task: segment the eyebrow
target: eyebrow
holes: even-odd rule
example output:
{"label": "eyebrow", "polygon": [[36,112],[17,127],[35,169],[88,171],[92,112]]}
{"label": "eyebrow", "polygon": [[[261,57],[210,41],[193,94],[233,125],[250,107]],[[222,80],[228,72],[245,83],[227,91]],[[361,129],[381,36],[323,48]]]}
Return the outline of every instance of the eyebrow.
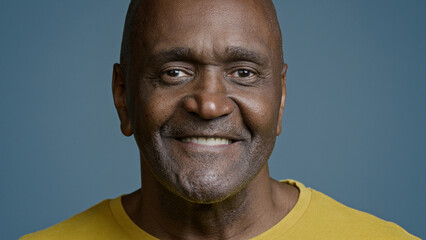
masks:
{"label": "eyebrow", "polygon": [[227,60],[230,61],[248,61],[253,62],[259,65],[266,65],[268,62],[268,58],[260,53],[256,51],[241,47],[233,46],[228,46],[225,51],[227,56]]}
{"label": "eyebrow", "polygon": [[[226,62],[247,61],[253,62],[259,65],[268,65],[268,58],[259,52],[242,47],[234,46],[227,46],[225,50],[223,58]],[[196,58],[190,48],[184,47],[178,47],[170,49],[163,51],[156,52],[147,60],[150,62],[160,64],[165,62],[178,61],[194,61]]]}
{"label": "eyebrow", "polygon": [[176,48],[175,48],[163,51],[156,52],[149,58],[149,62],[160,63],[175,61],[188,60],[192,58],[192,56],[191,49],[184,47],[178,47]]}

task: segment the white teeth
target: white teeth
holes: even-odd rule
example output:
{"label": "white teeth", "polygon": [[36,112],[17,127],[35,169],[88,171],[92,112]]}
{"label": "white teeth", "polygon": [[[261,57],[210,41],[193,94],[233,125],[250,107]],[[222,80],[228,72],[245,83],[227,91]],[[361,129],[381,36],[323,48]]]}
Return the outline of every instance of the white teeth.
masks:
{"label": "white teeth", "polygon": [[224,138],[214,138],[196,137],[193,137],[189,138],[185,138],[181,139],[182,142],[191,143],[196,143],[196,144],[212,146],[219,145],[227,145],[232,143],[232,141],[228,139]]}

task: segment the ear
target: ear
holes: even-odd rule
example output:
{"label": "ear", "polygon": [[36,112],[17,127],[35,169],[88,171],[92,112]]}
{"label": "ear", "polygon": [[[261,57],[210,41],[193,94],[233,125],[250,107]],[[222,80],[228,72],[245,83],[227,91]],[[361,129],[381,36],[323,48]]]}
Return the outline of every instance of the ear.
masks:
{"label": "ear", "polygon": [[124,74],[119,64],[115,63],[113,67],[112,89],[115,107],[117,111],[121,124],[121,129],[122,133],[126,136],[132,136],[133,132],[130,122],[130,118],[128,113],[126,101],[126,79]]}
{"label": "ear", "polygon": [[282,130],[282,123],[283,113],[285,105],[286,95],[286,80],[287,64],[284,64],[283,71],[282,69],[281,75],[281,79],[282,91],[280,107],[279,112],[279,116],[277,126],[277,136],[280,135],[280,134]]}

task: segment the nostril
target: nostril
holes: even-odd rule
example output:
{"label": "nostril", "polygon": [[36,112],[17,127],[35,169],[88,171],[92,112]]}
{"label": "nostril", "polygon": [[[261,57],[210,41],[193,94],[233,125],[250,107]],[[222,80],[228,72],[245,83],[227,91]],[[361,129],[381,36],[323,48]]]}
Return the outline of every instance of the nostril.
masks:
{"label": "nostril", "polygon": [[188,97],[184,99],[183,104],[183,108],[188,112],[193,113],[197,113],[198,111],[198,106],[197,102],[194,97]]}

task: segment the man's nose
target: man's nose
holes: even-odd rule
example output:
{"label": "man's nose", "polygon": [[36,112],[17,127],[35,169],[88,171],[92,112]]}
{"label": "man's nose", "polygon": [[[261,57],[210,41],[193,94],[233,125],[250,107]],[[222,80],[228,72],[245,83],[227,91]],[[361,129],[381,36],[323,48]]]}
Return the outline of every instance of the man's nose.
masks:
{"label": "man's nose", "polygon": [[184,100],[183,106],[185,110],[191,113],[195,113],[204,119],[213,119],[230,114],[234,111],[234,103],[227,95],[227,91],[224,80],[225,81],[224,77],[217,73],[212,72],[204,73],[201,78],[196,80],[197,82],[192,90],[192,94]]}

